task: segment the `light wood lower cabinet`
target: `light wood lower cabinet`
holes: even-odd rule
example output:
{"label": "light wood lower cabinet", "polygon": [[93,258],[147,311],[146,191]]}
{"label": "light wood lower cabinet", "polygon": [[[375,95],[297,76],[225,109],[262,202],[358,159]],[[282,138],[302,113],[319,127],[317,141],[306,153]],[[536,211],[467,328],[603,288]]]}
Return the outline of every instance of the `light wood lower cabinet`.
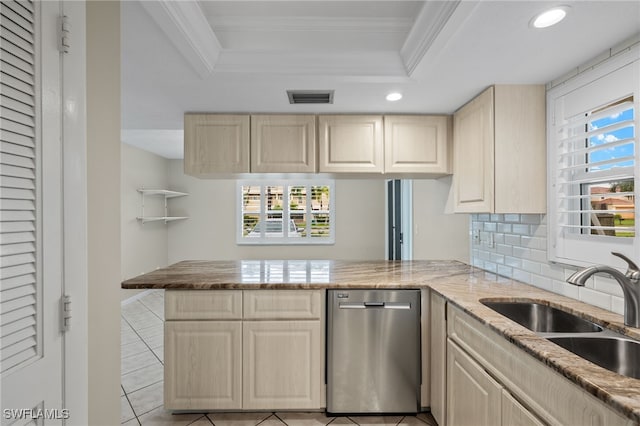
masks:
{"label": "light wood lower cabinet", "polygon": [[503,389],[502,394],[501,406],[502,422],[503,425],[516,426],[544,426],[544,423],[539,420],[513,397],[510,393]]}
{"label": "light wood lower cabinet", "polygon": [[164,404],[166,409],[175,410],[206,409],[242,409],[242,323],[238,321],[166,321],[165,326],[165,358]]}
{"label": "light wood lower cabinet", "polygon": [[442,296],[432,291],[430,297],[430,343],[429,347],[430,355],[430,391],[431,413],[439,425],[446,425],[446,406],[447,376],[446,372],[447,356],[446,301]]}
{"label": "light wood lower cabinet", "polygon": [[165,385],[164,404],[167,410],[320,410],[324,405],[324,290],[245,290],[167,290],[165,294]]}
{"label": "light wood lower cabinet", "polygon": [[322,387],[320,329],[320,321],[248,321],[243,323],[243,409],[316,409],[320,407],[320,398]]}
{"label": "light wood lower cabinet", "polygon": [[[620,415],[598,399],[533,357],[517,347],[482,323],[458,308],[447,303],[448,366],[447,401],[447,425],[471,424],[478,425],[490,419],[493,425],[589,425],[594,426],[633,425],[633,421]],[[496,403],[495,384],[500,388]]]}
{"label": "light wood lower cabinet", "polygon": [[501,408],[502,386],[490,377],[483,368],[459,348],[456,344],[449,339],[447,349],[447,375],[448,379],[447,406],[447,417],[449,424],[463,426],[494,426],[501,425]]}

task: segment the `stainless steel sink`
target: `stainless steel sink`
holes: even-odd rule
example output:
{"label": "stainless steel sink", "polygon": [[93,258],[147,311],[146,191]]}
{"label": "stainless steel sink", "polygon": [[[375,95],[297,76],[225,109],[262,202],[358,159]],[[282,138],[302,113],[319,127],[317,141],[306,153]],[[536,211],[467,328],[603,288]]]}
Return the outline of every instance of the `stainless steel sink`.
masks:
{"label": "stainless steel sink", "polygon": [[483,304],[506,317],[531,330],[538,333],[581,333],[598,332],[602,331],[602,327],[580,317],[550,306],[533,302],[521,302],[481,301]]}
{"label": "stainless steel sink", "polygon": [[586,337],[572,336],[570,337],[555,337],[549,338],[550,341],[597,365],[609,370],[625,376],[640,379],[640,342],[614,337]]}

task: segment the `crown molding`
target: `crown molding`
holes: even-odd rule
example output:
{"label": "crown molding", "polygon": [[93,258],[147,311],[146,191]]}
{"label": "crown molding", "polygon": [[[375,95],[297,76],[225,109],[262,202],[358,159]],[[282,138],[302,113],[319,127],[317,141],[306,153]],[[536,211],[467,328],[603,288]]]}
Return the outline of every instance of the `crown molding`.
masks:
{"label": "crown molding", "polygon": [[461,2],[460,0],[451,0],[442,2],[426,2],[415,21],[415,22],[405,41],[400,53],[405,65],[408,75],[411,75],[426,54],[458,7]]}
{"label": "crown molding", "polygon": [[408,33],[412,27],[413,19],[405,18],[349,18],[333,17],[329,18],[309,17],[297,17],[293,19],[289,17],[253,17],[226,16],[222,17],[209,17],[209,22],[216,32],[271,32],[275,31],[282,32],[297,31],[310,32],[331,32],[335,31],[360,32]]}
{"label": "crown molding", "polygon": [[404,81],[408,78],[404,65],[397,51],[361,52],[329,52],[273,51],[243,51],[225,50],[221,54],[214,72],[277,74],[282,75],[304,75],[342,77],[371,77],[378,81],[388,79],[395,81]]}
{"label": "crown molding", "polygon": [[185,1],[156,0],[139,2],[158,25],[201,78],[206,78],[212,73],[217,62],[221,49],[220,43],[200,7],[197,1]]}

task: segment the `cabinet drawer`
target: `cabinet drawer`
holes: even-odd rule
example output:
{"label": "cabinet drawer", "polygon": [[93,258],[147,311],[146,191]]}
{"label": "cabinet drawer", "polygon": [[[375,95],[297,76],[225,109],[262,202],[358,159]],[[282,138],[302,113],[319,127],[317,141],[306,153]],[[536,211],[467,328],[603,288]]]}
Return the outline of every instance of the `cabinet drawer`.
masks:
{"label": "cabinet drawer", "polygon": [[167,290],[165,293],[165,320],[193,320],[198,319],[202,320],[219,319],[242,319],[242,291],[238,290]]}
{"label": "cabinet drawer", "polygon": [[249,290],[244,292],[244,306],[243,311],[245,319],[318,319],[321,317],[322,295],[322,290]]}

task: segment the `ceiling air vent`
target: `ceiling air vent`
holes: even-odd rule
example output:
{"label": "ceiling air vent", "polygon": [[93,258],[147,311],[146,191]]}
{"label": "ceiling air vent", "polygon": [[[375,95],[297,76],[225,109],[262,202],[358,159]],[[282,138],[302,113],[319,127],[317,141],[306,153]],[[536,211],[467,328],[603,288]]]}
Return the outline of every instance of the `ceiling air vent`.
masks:
{"label": "ceiling air vent", "polygon": [[287,94],[289,99],[290,104],[333,104],[334,90],[287,90]]}

